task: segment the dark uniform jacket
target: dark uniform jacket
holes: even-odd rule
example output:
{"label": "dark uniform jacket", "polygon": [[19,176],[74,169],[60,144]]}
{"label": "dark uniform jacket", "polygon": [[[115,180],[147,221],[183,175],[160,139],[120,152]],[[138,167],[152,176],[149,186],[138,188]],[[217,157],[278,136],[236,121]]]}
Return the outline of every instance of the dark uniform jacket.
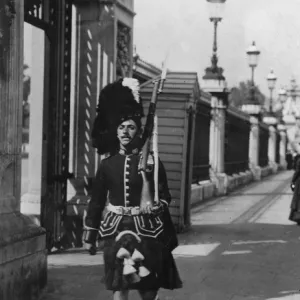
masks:
{"label": "dark uniform jacket", "polygon": [[[101,219],[107,200],[114,206],[133,207],[139,207],[140,204],[143,181],[141,176],[138,172],[138,166],[140,159],[140,154],[133,154],[127,155],[124,153],[119,153],[115,155],[102,160],[94,180],[92,196],[88,208],[86,220],[86,226],[94,228],[99,228],[100,236],[105,237],[113,236],[120,230],[119,226],[123,217],[110,212],[106,213],[101,223]],[[136,232],[141,235],[156,237],[162,234],[167,245],[173,249],[177,246],[177,242],[176,233],[167,206],[171,200],[166,174],[163,164],[159,160],[159,197],[162,203],[166,204],[162,215],[145,215],[133,216]],[[150,154],[148,162],[147,175],[150,179],[150,185],[154,191],[154,160]]]}

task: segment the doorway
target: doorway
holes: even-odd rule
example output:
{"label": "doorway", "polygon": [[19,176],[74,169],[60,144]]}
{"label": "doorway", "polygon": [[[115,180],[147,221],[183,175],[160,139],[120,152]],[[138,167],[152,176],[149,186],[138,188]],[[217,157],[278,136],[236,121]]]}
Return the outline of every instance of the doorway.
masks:
{"label": "doorway", "polygon": [[45,35],[44,31],[28,23],[24,23],[24,55],[23,78],[23,106],[22,129],[22,162],[21,185],[21,212],[32,217],[36,223],[40,225],[41,200],[42,190],[42,168],[43,138],[43,114],[45,98],[45,77],[47,77],[45,73]]}
{"label": "doorway", "polygon": [[72,10],[72,0],[42,0],[34,4],[29,0],[24,0],[24,75],[23,80],[24,86],[22,132],[22,173],[21,212],[33,218],[35,222],[46,229],[47,237],[47,247],[49,251],[59,247],[63,233],[63,221],[65,210],[67,187],[67,181],[69,177],[69,148],[70,114],[71,50]]}

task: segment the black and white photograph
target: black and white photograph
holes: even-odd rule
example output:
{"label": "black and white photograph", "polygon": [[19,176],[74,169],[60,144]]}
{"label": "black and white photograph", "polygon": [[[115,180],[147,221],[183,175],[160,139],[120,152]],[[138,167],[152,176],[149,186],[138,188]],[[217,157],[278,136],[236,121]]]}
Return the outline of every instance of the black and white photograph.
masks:
{"label": "black and white photograph", "polygon": [[0,300],[300,300],[300,153],[300,0],[0,0]]}

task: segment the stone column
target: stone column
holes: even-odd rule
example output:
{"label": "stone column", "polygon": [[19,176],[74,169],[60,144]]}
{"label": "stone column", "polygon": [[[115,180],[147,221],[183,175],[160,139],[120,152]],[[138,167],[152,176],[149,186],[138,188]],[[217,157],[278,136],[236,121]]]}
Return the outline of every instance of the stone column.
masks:
{"label": "stone column", "polygon": [[250,117],[251,129],[249,139],[249,159],[250,169],[253,174],[254,180],[258,180],[258,182],[261,178],[261,169],[259,165],[259,122],[257,118],[252,116]]}
{"label": "stone column", "polygon": [[274,126],[269,126],[269,136],[268,153],[269,163],[273,173],[276,173],[278,168],[278,166],[276,162],[276,138],[277,140],[276,134],[276,130]]}
{"label": "stone column", "polygon": [[215,137],[216,125],[217,119],[215,107],[214,107],[212,103],[211,112],[210,128],[209,153],[209,160],[211,168],[212,171],[216,170],[216,152]]}
{"label": "stone column", "polygon": [[0,45],[1,66],[0,83],[0,198],[0,230],[1,234],[0,253],[0,300],[22,300],[26,294],[27,299],[38,298],[39,290],[46,284],[47,274],[47,264],[45,238],[45,231],[36,225],[27,217],[20,213],[21,162],[22,108],[23,54],[23,26],[24,22],[23,9],[23,0],[1,1],[0,6],[0,25],[3,32]]}
{"label": "stone column", "polygon": [[218,117],[217,136],[218,143],[217,160],[217,170],[216,168],[218,174],[224,173],[224,167],[225,143],[225,125],[226,117],[225,115],[226,111],[226,106],[224,106],[222,99],[218,99],[218,103],[217,110]]}
{"label": "stone column", "polygon": [[225,134],[225,113],[226,107],[223,102],[223,100],[213,95],[211,99],[212,111],[212,116],[210,132],[210,161],[211,169],[210,176],[212,181],[216,183],[217,189],[217,195],[226,194],[226,180],[227,176],[224,173],[224,156]]}
{"label": "stone column", "polygon": [[286,127],[283,125],[279,124],[278,127],[278,129],[280,133],[280,146],[279,150],[280,158],[280,168],[286,170],[287,168],[286,154],[287,150],[287,136]]}

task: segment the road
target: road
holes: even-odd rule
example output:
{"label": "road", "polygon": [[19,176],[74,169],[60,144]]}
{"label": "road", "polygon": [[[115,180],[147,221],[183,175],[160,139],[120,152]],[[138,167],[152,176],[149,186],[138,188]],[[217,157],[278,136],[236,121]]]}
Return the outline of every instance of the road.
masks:
{"label": "road", "polygon": [[[192,209],[192,227],[190,231],[179,235],[180,246],[173,252],[185,286],[179,290],[174,291],[160,290],[160,300],[271,300],[300,300],[300,274],[300,228],[288,220],[289,208],[292,194],[288,186],[292,175],[291,171],[285,171],[275,175],[271,176],[261,182],[253,183],[248,186],[225,197],[212,200]],[[49,271],[48,286],[41,300],[97,300],[112,299],[111,293],[105,290],[100,280],[103,273],[103,260],[101,251],[95,256],[91,256],[80,250],[75,250],[60,254],[49,255]],[[133,291],[130,299],[139,299]]]}

